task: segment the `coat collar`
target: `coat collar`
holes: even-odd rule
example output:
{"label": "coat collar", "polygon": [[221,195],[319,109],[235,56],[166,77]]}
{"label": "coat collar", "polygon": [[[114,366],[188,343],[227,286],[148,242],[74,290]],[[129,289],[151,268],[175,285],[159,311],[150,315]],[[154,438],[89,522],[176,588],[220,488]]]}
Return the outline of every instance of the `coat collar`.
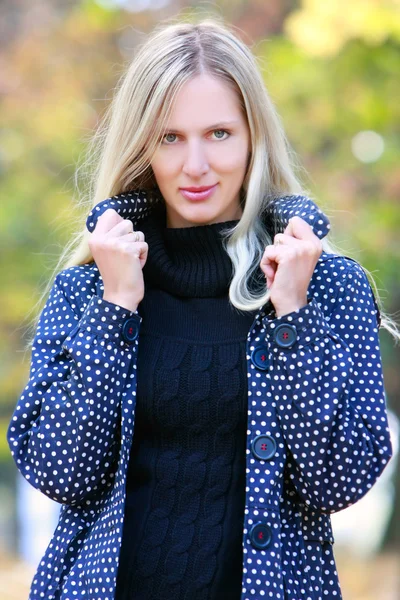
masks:
{"label": "coat collar", "polygon": [[[330,229],[330,223],[328,218],[316,204],[313,200],[303,195],[283,195],[271,199],[262,217],[263,221],[271,227],[273,234],[284,232],[290,218],[298,216],[305,220],[312,228],[315,235],[321,239],[327,235]],[[89,232],[93,232],[97,223],[98,218],[109,208],[116,210],[119,215],[132,221],[135,229],[138,222],[150,212],[154,204],[161,201],[160,196],[145,190],[139,190],[117,194],[98,203],[89,214],[86,221],[86,226]]]}

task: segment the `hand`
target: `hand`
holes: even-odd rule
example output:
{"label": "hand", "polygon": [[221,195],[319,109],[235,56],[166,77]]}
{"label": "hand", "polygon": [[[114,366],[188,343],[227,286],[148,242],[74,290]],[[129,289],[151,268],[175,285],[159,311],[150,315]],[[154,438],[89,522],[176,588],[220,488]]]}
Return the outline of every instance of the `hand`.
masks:
{"label": "hand", "polygon": [[274,244],[266,247],[260,266],[266,277],[267,288],[271,291],[270,299],[273,304],[278,317],[299,309],[307,304],[307,290],[317,262],[323,250],[321,241],[314,233],[310,225],[300,217],[296,216],[289,220],[288,225],[283,233],[276,234],[274,238]]}
{"label": "hand", "polygon": [[89,247],[102,277],[104,284],[104,299],[119,305],[134,312],[144,295],[144,283],[142,270],[146,262],[148,254],[148,245],[144,240],[144,234],[138,231],[134,232],[132,221],[123,218],[113,209],[108,209],[99,217],[94,231],[90,234]]}

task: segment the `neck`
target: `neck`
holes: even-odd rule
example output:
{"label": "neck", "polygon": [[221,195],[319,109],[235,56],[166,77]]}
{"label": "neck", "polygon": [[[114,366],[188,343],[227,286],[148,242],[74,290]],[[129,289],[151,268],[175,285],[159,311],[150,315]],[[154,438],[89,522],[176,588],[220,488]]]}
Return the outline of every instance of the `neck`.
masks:
{"label": "neck", "polygon": [[183,228],[197,226],[214,225],[220,223],[225,223],[229,221],[238,221],[241,217],[243,212],[242,208],[239,204],[229,208],[231,209],[224,214],[210,221],[202,222],[201,223],[188,221],[169,206],[165,204],[166,214],[166,227],[171,229],[174,228]]}
{"label": "neck", "polygon": [[146,285],[155,288],[163,289],[175,295],[187,297],[210,297],[226,294],[228,290],[232,275],[232,264],[223,244],[223,239],[222,231],[237,224],[236,220],[193,226],[166,228],[166,221],[165,208],[154,211],[150,217],[143,220],[140,227],[149,246],[149,253],[143,272]]}

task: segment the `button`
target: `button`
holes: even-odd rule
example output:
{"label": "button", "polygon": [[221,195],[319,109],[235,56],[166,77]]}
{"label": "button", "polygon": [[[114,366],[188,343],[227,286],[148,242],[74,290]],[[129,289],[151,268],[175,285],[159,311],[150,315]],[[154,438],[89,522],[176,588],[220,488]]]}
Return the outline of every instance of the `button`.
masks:
{"label": "button", "polygon": [[139,330],[138,325],[136,319],[132,318],[128,318],[125,322],[122,328],[122,335],[124,339],[127,343],[133,343],[138,336]]}
{"label": "button", "polygon": [[266,524],[260,522],[253,525],[249,533],[250,542],[255,548],[259,549],[263,549],[267,548],[270,544],[272,540],[272,531],[270,527]]}
{"label": "button", "polygon": [[275,440],[272,436],[268,435],[259,435],[253,439],[251,445],[251,449],[253,454],[257,459],[264,460],[268,460],[272,458],[276,453],[277,445]]}
{"label": "button", "polygon": [[266,370],[269,368],[268,347],[265,343],[254,348],[251,354],[251,360],[255,367],[261,370]]}
{"label": "button", "polygon": [[278,346],[286,348],[290,347],[294,344],[297,339],[297,331],[295,326],[287,324],[281,324],[276,327],[274,334],[274,339]]}

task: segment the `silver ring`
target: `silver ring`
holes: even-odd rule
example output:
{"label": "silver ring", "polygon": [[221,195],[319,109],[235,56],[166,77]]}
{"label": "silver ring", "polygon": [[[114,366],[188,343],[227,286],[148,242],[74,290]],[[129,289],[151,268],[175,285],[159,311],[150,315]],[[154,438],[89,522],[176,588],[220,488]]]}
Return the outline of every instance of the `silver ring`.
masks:
{"label": "silver ring", "polygon": [[135,237],[134,236],[134,240],[135,242],[139,241],[140,237],[139,233],[137,232],[133,232]]}

